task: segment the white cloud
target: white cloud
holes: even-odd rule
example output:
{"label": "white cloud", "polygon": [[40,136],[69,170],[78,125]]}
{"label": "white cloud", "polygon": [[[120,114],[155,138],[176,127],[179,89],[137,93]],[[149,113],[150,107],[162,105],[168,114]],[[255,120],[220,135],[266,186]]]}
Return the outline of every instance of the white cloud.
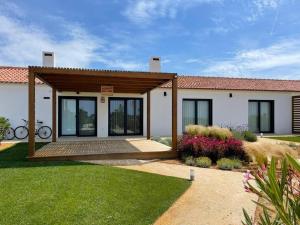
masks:
{"label": "white cloud", "polygon": [[202,71],[203,73],[219,75],[229,75],[236,76],[256,74],[264,74],[268,73],[275,76],[279,76],[278,72],[283,73],[282,75],[288,76],[292,78],[296,75],[300,75],[300,40],[285,40],[265,48],[255,49],[247,51],[241,51],[236,53],[233,58],[217,62],[213,62],[206,68]]}
{"label": "white cloud", "polygon": [[196,4],[200,4],[220,2],[224,1],[222,0],[167,0],[130,0],[128,5],[123,14],[131,21],[137,24],[143,25],[147,25],[151,23],[155,19],[164,17],[171,18],[175,18],[179,10],[187,8],[192,6]]}
{"label": "white cloud", "polygon": [[54,51],[56,55],[57,66],[80,67],[88,66],[95,56],[97,50],[101,49],[102,45],[101,46],[102,41],[88,33],[78,25],[66,24],[66,28],[65,31],[68,36],[68,39],[62,41],[58,40],[46,31],[33,25],[24,25],[21,21],[4,16],[0,16],[0,45],[1,49],[0,56],[0,64],[29,65],[27,64],[39,65],[41,62],[41,52],[44,50]]}
{"label": "white cloud", "polygon": [[253,8],[250,8],[250,15],[246,17],[246,20],[250,22],[254,22],[268,10],[273,10],[278,9],[278,8],[282,2],[282,0],[253,0]]}
{"label": "white cloud", "polygon": [[[61,18],[49,16],[53,23],[58,24],[56,32],[52,33],[44,28],[31,23],[26,23],[25,12],[21,11],[16,4],[11,3],[0,5],[0,65],[12,65],[16,66],[41,65],[42,55],[42,51],[55,51],[55,56],[56,66],[71,67],[88,67],[93,63],[101,63],[109,68],[131,70],[143,69],[143,65],[127,59],[121,54],[127,50],[131,47],[121,42],[110,42],[103,38],[96,37],[83,28],[80,24],[70,23]],[[59,34],[65,38],[62,39],[57,38],[56,33]],[[118,59],[122,56],[122,60]]]}
{"label": "white cloud", "polygon": [[256,7],[260,10],[264,10],[266,8],[272,8],[274,9],[278,7],[281,2],[281,0],[254,0],[253,2]]}

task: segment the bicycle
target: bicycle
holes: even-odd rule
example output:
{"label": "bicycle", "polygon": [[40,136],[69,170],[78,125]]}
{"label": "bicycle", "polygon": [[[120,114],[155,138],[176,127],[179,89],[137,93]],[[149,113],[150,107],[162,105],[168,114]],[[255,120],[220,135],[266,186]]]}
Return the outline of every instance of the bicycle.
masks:
{"label": "bicycle", "polygon": [[15,135],[15,132],[13,128],[12,127],[8,127],[10,128],[6,129],[5,134],[5,138],[6,140],[10,140],[14,139]]}
{"label": "bicycle", "polygon": [[[48,126],[42,126],[43,122],[44,121],[41,121],[37,120],[36,124],[37,128],[35,130],[35,135],[37,135],[42,139],[48,139],[52,134],[52,129]],[[14,131],[16,139],[24,139],[27,137],[28,137],[29,132],[28,127],[28,121],[24,119],[21,120],[23,120],[25,124],[24,126],[20,126],[16,127],[15,132]]]}

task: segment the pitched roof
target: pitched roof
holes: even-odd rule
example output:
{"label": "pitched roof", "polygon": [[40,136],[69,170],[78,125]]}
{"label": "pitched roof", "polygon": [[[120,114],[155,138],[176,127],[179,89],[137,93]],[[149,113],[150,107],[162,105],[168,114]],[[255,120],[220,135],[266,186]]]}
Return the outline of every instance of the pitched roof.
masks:
{"label": "pitched roof", "polygon": [[[28,68],[26,67],[18,67],[4,66],[0,66],[0,83],[27,83],[28,81]],[[36,79],[36,83],[41,84],[43,83],[40,80]]]}
{"label": "pitched roof", "polygon": [[[291,91],[300,92],[300,80],[284,80],[262,79],[239,78],[219,77],[193,76],[178,76],[178,88],[183,89],[199,89],[222,90],[238,90],[261,91]],[[28,67],[18,67],[0,66],[0,83],[28,83]],[[160,87],[168,88],[172,87],[170,82],[169,82]],[[36,82],[40,84],[43,83],[37,79]]]}
{"label": "pitched roof", "polygon": [[[178,88],[183,89],[199,89],[222,90],[238,90],[261,91],[287,91],[291,92],[293,91],[297,92],[300,91],[300,80],[286,80],[264,79],[237,78],[221,77],[217,77],[195,76],[178,76]],[[171,88],[171,81],[161,87]]]}

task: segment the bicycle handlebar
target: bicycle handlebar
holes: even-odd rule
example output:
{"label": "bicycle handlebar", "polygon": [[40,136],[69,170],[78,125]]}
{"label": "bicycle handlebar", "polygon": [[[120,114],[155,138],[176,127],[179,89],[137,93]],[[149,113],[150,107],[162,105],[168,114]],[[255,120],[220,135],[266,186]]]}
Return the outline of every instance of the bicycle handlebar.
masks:
{"label": "bicycle handlebar", "polygon": [[[42,121],[38,120],[35,122],[42,124],[44,122]],[[25,119],[21,119],[26,123],[28,123],[28,120]]]}

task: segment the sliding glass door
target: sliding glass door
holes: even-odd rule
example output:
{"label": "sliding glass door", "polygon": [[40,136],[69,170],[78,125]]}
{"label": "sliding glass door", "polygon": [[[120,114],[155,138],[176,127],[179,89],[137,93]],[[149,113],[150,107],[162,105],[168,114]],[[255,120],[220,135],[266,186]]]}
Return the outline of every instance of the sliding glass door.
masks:
{"label": "sliding glass door", "polygon": [[206,126],[212,125],[212,100],[210,99],[183,99],[182,106],[182,128],[184,132],[186,127],[186,126],[192,124],[197,124],[201,125]]}
{"label": "sliding glass door", "polygon": [[76,135],[76,99],[61,99],[61,103],[60,104],[61,108],[60,117],[60,123],[61,127],[60,131],[61,135]]}
{"label": "sliding glass door", "polygon": [[143,101],[139,98],[109,98],[109,135],[113,136],[120,135],[143,135],[143,113],[142,105]]}
{"label": "sliding glass door", "polygon": [[248,104],[248,126],[249,130],[256,133],[261,133],[259,132],[266,133],[273,133],[274,131],[274,101],[268,100],[250,100]]}
{"label": "sliding glass door", "polygon": [[81,136],[95,136],[96,134],[96,103],[94,99],[78,99],[78,111],[79,115],[78,122],[78,135]]}
{"label": "sliding glass door", "polygon": [[58,120],[59,124],[59,136],[97,136],[97,102],[95,97],[79,97],[59,96],[59,116]]}

